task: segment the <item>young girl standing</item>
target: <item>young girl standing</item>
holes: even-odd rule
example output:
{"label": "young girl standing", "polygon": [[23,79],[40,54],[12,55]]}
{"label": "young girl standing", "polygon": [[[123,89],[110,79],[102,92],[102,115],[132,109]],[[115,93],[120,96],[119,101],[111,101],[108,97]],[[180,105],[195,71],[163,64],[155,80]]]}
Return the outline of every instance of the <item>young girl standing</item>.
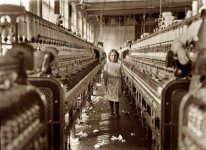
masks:
{"label": "young girl standing", "polygon": [[121,64],[118,60],[119,56],[119,54],[116,49],[112,49],[109,53],[108,56],[109,62],[106,63],[104,67],[103,76],[106,89],[107,97],[108,98],[111,112],[111,113],[109,114],[114,115],[114,105],[115,107],[115,112],[118,118],[120,116],[119,113],[119,104],[121,93],[122,80],[121,69]]}

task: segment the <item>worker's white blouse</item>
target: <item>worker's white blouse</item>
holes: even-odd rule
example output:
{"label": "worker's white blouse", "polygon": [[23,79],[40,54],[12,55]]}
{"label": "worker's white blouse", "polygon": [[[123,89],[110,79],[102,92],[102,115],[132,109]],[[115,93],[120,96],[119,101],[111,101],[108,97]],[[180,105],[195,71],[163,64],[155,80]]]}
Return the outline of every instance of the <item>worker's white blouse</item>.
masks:
{"label": "worker's white blouse", "polygon": [[122,84],[121,77],[121,63],[119,62],[109,62],[105,64],[104,69],[104,78],[107,86],[106,87],[107,95],[107,99],[112,101],[119,102],[121,94],[121,85],[122,87],[121,82]]}

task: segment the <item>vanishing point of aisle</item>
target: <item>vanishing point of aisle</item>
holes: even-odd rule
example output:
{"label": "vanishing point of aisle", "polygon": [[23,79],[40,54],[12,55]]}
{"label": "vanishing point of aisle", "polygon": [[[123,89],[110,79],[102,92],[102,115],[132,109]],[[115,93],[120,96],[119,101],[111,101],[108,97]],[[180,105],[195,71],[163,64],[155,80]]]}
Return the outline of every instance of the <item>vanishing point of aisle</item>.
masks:
{"label": "vanishing point of aisle", "polygon": [[105,96],[105,90],[102,82],[98,83],[94,91],[95,96],[92,99],[91,104],[87,104],[86,108],[83,112],[81,121],[76,124],[76,139],[71,141],[71,150],[92,150],[96,149],[103,150],[148,150],[150,149],[147,143],[147,129],[142,126],[142,122],[135,110],[134,104],[132,104],[130,99],[126,96],[123,96],[120,102],[120,117],[112,116],[110,114],[109,105],[107,100]]}

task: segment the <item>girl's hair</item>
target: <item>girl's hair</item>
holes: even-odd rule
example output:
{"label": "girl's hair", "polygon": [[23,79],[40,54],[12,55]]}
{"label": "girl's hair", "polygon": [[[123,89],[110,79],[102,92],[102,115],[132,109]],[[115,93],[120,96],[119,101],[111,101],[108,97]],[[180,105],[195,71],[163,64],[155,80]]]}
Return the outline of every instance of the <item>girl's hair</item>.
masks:
{"label": "girl's hair", "polygon": [[117,61],[119,58],[119,54],[117,50],[113,49],[111,50],[110,51],[108,55],[109,62],[110,60],[111,62],[110,57],[110,56],[112,53],[116,53],[117,57]]}

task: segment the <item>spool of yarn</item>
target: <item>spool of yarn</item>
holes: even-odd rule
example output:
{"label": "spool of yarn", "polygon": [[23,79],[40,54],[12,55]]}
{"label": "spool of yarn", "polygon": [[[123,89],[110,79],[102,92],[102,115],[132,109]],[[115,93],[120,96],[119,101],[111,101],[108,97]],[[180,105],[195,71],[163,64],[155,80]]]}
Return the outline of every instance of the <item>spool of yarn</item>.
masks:
{"label": "spool of yarn", "polygon": [[202,0],[202,6],[206,5],[206,0]]}
{"label": "spool of yarn", "polygon": [[198,11],[198,1],[194,0],[193,2],[192,0],[192,14],[193,16],[197,15]]}
{"label": "spool of yarn", "polygon": [[184,18],[188,18],[192,17],[192,11],[190,10],[188,10],[186,14],[186,17]]}

